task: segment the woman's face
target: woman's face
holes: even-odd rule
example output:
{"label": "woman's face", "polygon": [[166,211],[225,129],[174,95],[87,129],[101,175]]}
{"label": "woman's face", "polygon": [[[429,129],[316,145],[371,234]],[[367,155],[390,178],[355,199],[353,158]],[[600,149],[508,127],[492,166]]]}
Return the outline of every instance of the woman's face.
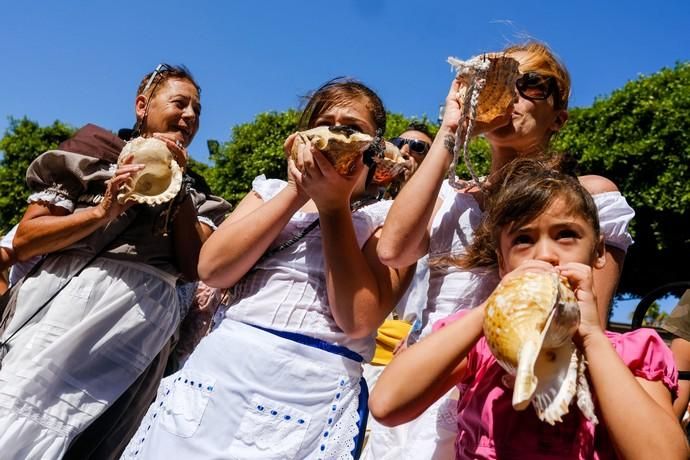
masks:
{"label": "woman's face", "polygon": [[[567,111],[563,109],[554,109],[554,96],[552,95],[543,100],[530,100],[519,94],[513,110],[509,123],[486,134],[487,138],[493,147],[507,148],[526,153],[539,149],[547,143],[552,134],[560,129],[567,119]],[[510,55],[521,63],[528,57],[527,52],[516,52]]]}
{"label": "woman's face", "polygon": [[347,126],[359,132],[373,136],[376,134],[376,127],[371,110],[368,107],[367,100],[361,97],[359,98],[347,101],[347,103],[335,104],[325,110],[314,119],[314,124],[310,127],[327,126]]}
{"label": "woman's face", "polygon": [[148,102],[148,108],[146,108],[147,97],[141,95],[136,98],[136,115],[140,120],[146,113],[146,118],[142,128],[142,134],[160,133],[174,141],[178,141],[185,147],[189,145],[197,132],[199,127],[199,120],[201,109],[199,94],[193,83],[185,79],[170,78],[160,83],[155,94]]}

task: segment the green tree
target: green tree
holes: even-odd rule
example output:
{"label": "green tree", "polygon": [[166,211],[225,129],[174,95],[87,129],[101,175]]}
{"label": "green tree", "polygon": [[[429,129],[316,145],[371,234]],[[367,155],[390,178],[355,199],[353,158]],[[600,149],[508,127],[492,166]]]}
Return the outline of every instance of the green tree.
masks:
{"label": "green tree", "polygon": [[213,166],[207,178],[209,184],[215,193],[235,204],[251,189],[252,179],[261,174],[265,174],[269,178],[286,178],[287,171],[283,145],[286,138],[297,129],[299,114],[296,110],[289,110],[285,112],[268,112],[259,114],[254,121],[234,126],[230,140],[222,145],[218,150],[211,152],[210,156]]}
{"label": "green tree", "polygon": [[629,250],[619,291],[640,296],[661,284],[688,279],[687,265],[690,255],[690,157],[690,63],[679,63],[672,69],[666,68],[650,76],[643,76],[627,84],[607,97],[599,99],[590,108],[576,108],[571,111],[569,120],[555,144],[559,150],[569,152],[579,159],[580,174],[600,174],[614,181],[637,213],[630,229],[636,241]]}
{"label": "green tree", "polygon": [[2,155],[0,162],[0,230],[3,234],[19,221],[26,207],[26,200],[30,193],[25,181],[25,173],[32,160],[45,151],[56,148],[58,144],[71,136],[74,129],[58,121],[49,126],[43,127],[25,117],[21,119],[10,118],[9,126],[0,142],[0,151]]}

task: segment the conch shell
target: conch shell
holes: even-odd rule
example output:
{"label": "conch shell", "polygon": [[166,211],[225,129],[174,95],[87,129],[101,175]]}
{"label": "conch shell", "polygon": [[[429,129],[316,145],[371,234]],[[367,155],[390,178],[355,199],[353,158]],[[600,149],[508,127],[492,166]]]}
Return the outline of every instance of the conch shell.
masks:
{"label": "conch shell", "polygon": [[144,168],[133,176],[128,183],[122,186],[117,198],[120,203],[124,203],[128,201],[151,205],[161,204],[169,201],[177,195],[181,187],[182,181],[182,170],[163,141],[155,138],[148,138],[138,137],[127,143],[121,152],[118,159],[118,166],[128,163],[145,164]]}
{"label": "conch shell", "polygon": [[457,73],[456,78],[466,84],[462,84],[457,98],[464,105],[474,80],[480,77],[483,81],[476,106],[475,121],[488,122],[506,113],[509,106],[517,97],[516,86],[516,81],[519,77],[518,61],[501,53],[489,53],[476,56],[465,62],[449,56],[448,61]]}
{"label": "conch shell", "polygon": [[334,166],[337,172],[342,175],[348,175],[353,172],[355,161],[372,142],[373,138],[369,135],[358,132],[346,126],[321,126],[308,130],[299,132],[292,145],[290,153],[291,157],[295,159],[300,145],[305,144],[308,139],[315,147],[321,151]]}
{"label": "conch shell", "polygon": [[536,273],[528,272],[500,284],[488,299],[483,327],[487,342],[498,363],[511,375],[515,377],[512,404],[516,410],[524,410],[531,401],[539,418],[553,425],[569,412],[570,402],[576,397],[579,408],[590,421],[597,423],[591,396],[585,374],[586,363],[583,356],[573,343],[572,338],[579,324],[580,312],[576,299],[566,280],[554,273]]}
{"label": "conch shell", "polygon": [[411,168],[412,163],[407,159],[403,155],[395,145],[386,140],[384,152],[382,156],[373,158],[376,166],[371,182],[377,185],[384,186],[389,184],[397,177]]}

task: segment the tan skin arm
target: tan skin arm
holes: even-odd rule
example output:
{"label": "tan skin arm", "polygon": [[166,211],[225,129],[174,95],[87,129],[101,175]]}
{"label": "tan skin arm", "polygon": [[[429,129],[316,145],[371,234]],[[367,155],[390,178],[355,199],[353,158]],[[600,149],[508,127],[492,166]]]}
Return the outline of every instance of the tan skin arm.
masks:
{"label": "tan skin arm", "polygon": [[25,261],[34,256],[46,254],[60,250],[80,240],[106,225],[131,206],[131,203],[121,204],[115,199],[118,190],[133,174],[142,169],[143,165],[130,164],[119,167],[115,174],[107,183],[104,199],[97,205],[72,213],[61,207],[38,203],[33,203],[29,205],[18,227],[13,243],[17,260]]}
{"label": "tan skin arm", "polygon": [[[457,98],[460,82],[454,78],[445,101],[444,117],[439,130],[424,160],[410,180],[400,192],[387,216],[378,250],[379,257],[387,265],[394,267],[403,267],[414,263],[429,251],[429,233],[433,219],[442,201],[437,198],[442,184],[445,179],[452,160],[452,149],[461,114],[461,109]],[[488,123],[475,123],[473,134],[478,135],[506,124],[511,119],[512,109]]]}
{"label": "tan skin arm", "polygon": [[[690,371],[690,342],[680,337],[675,337],[671,343],[671,347],[676,365],[679,371]],[[673,403],[673,409],[678,419],[681,419],[688,410],[688,404],[690,397],[690,380],[679,380],[678,385],[678,396]]]}
{"label": "tan skin arm", "polygon": [[298,187],[311,197],[319,213],[329,305],[335,321],[350,338],[361,338],[371,335],[380,325],[393,308],[407,286],[413,273],[410,266],[397,271],[382,264],[376,253],[380,230],[368,240],[363,249],[359,247],[356,237],[350,207],[350,198],[356,185],[364,175],[364,167],[361,159],[357,162],[355,171],[348,177],[341,176],[319,150],[307,143],[300,148],[296,163],[290,159],[289,164],[290,173]]}
{"label": "tan skin arm", "polygon": [[403,267],[414,263],[428,252],[429,244],[429,232],[432,220],[441,202],[437,197],[453,156],[446,139],[454,139],[460,116],[460,108],[456,97],[460,83],[454,79],[446,99],[443,122],[422,164],[396,198],[387,216],[378,249],[378,254],[382,262],[393,267]]}
{"label": "tan skin arm", "polygon": [[414,419],[445,394],[464,376],[467,362],[465,358],[481,336],[484,311],[483,306],[474,309],[460,319],[433,333],[396,356],[385,368],[371,394],[369,401],[369,408],[373,416],[385,426],[395,426]]}
{"label": "tan skin arm", "polygon": [[296,188],[293,183],[285,188],[273,198],[265,202],[253,191],[246,195],[233,212],[208,239],[201,249],[199,260],[199,276],[204,283],[212,287],[225,288],[234,285],[261,257],[289,221],[292,216],[308,200]]}

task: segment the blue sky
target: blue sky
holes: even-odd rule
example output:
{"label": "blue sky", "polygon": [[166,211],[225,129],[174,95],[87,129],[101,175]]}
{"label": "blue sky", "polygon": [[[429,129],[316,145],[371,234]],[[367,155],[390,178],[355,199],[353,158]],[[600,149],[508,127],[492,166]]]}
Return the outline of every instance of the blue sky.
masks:
{"label": "blue sky", "polygon": [[[26,1],[2,2],[0,28],[0,134],[8,127],[7,118],[26,116],[44,125],[58,119],[76,127],[92,122],[113,130],[133,124],[133,97],[139,80],[160,62],[188,65],[201,85],[203,110],[201,128],[189,151],[197,159],[207,161],[206,139],[229,140],[232,125],[250,121],[260,112],[298,107],[299,97],[332,77],[345,75],[360,78],[380,94],[389,110],[411,116],[436,116],[452,77],[446,58],[450,55],[465,59],[482,52],[496,50],[531,37],[547,42],[568,65],[573,79],[571,106],[586,106],[642,74],[648,74],[690,59],[690,0],[656,2],[628,1],[534,2],[502,1],[487,2],[382,0],[306,1],[301,2],[206,0],[185,1]],[[628,315],[621,307],[615,314],[622,319]]]}
{"label": "blue sky", "polygon": [[91,121],[113,130],[133,124],[133,99],[138,80],[160,62],[184,63],[190,68],[202,86],[203,115],[200,130],[190,150],[195,159],[207,160],[206,139],[229,140],[231,126],[252,120],[259,112],[297,107],[300,96],[336,75],[356,76],[379,92],[390,111],[435,118],[452,76],[445,59],[450,55],[465,58],[531,37],[546,41],[565,60],[573,76],[572,106],[586,106],[630,80],[690,58],[690,1],[680,0],[653,3],[633,1],[533,2],[502,1],[498,2],[355,0],[337,2],[221,1],[84,1],[4,2],[0,8],[0,54],[3,63],[0,75],[0,134],[7,128],[7,116],[26,116],[45,125],[57,119],[77,127]]}

